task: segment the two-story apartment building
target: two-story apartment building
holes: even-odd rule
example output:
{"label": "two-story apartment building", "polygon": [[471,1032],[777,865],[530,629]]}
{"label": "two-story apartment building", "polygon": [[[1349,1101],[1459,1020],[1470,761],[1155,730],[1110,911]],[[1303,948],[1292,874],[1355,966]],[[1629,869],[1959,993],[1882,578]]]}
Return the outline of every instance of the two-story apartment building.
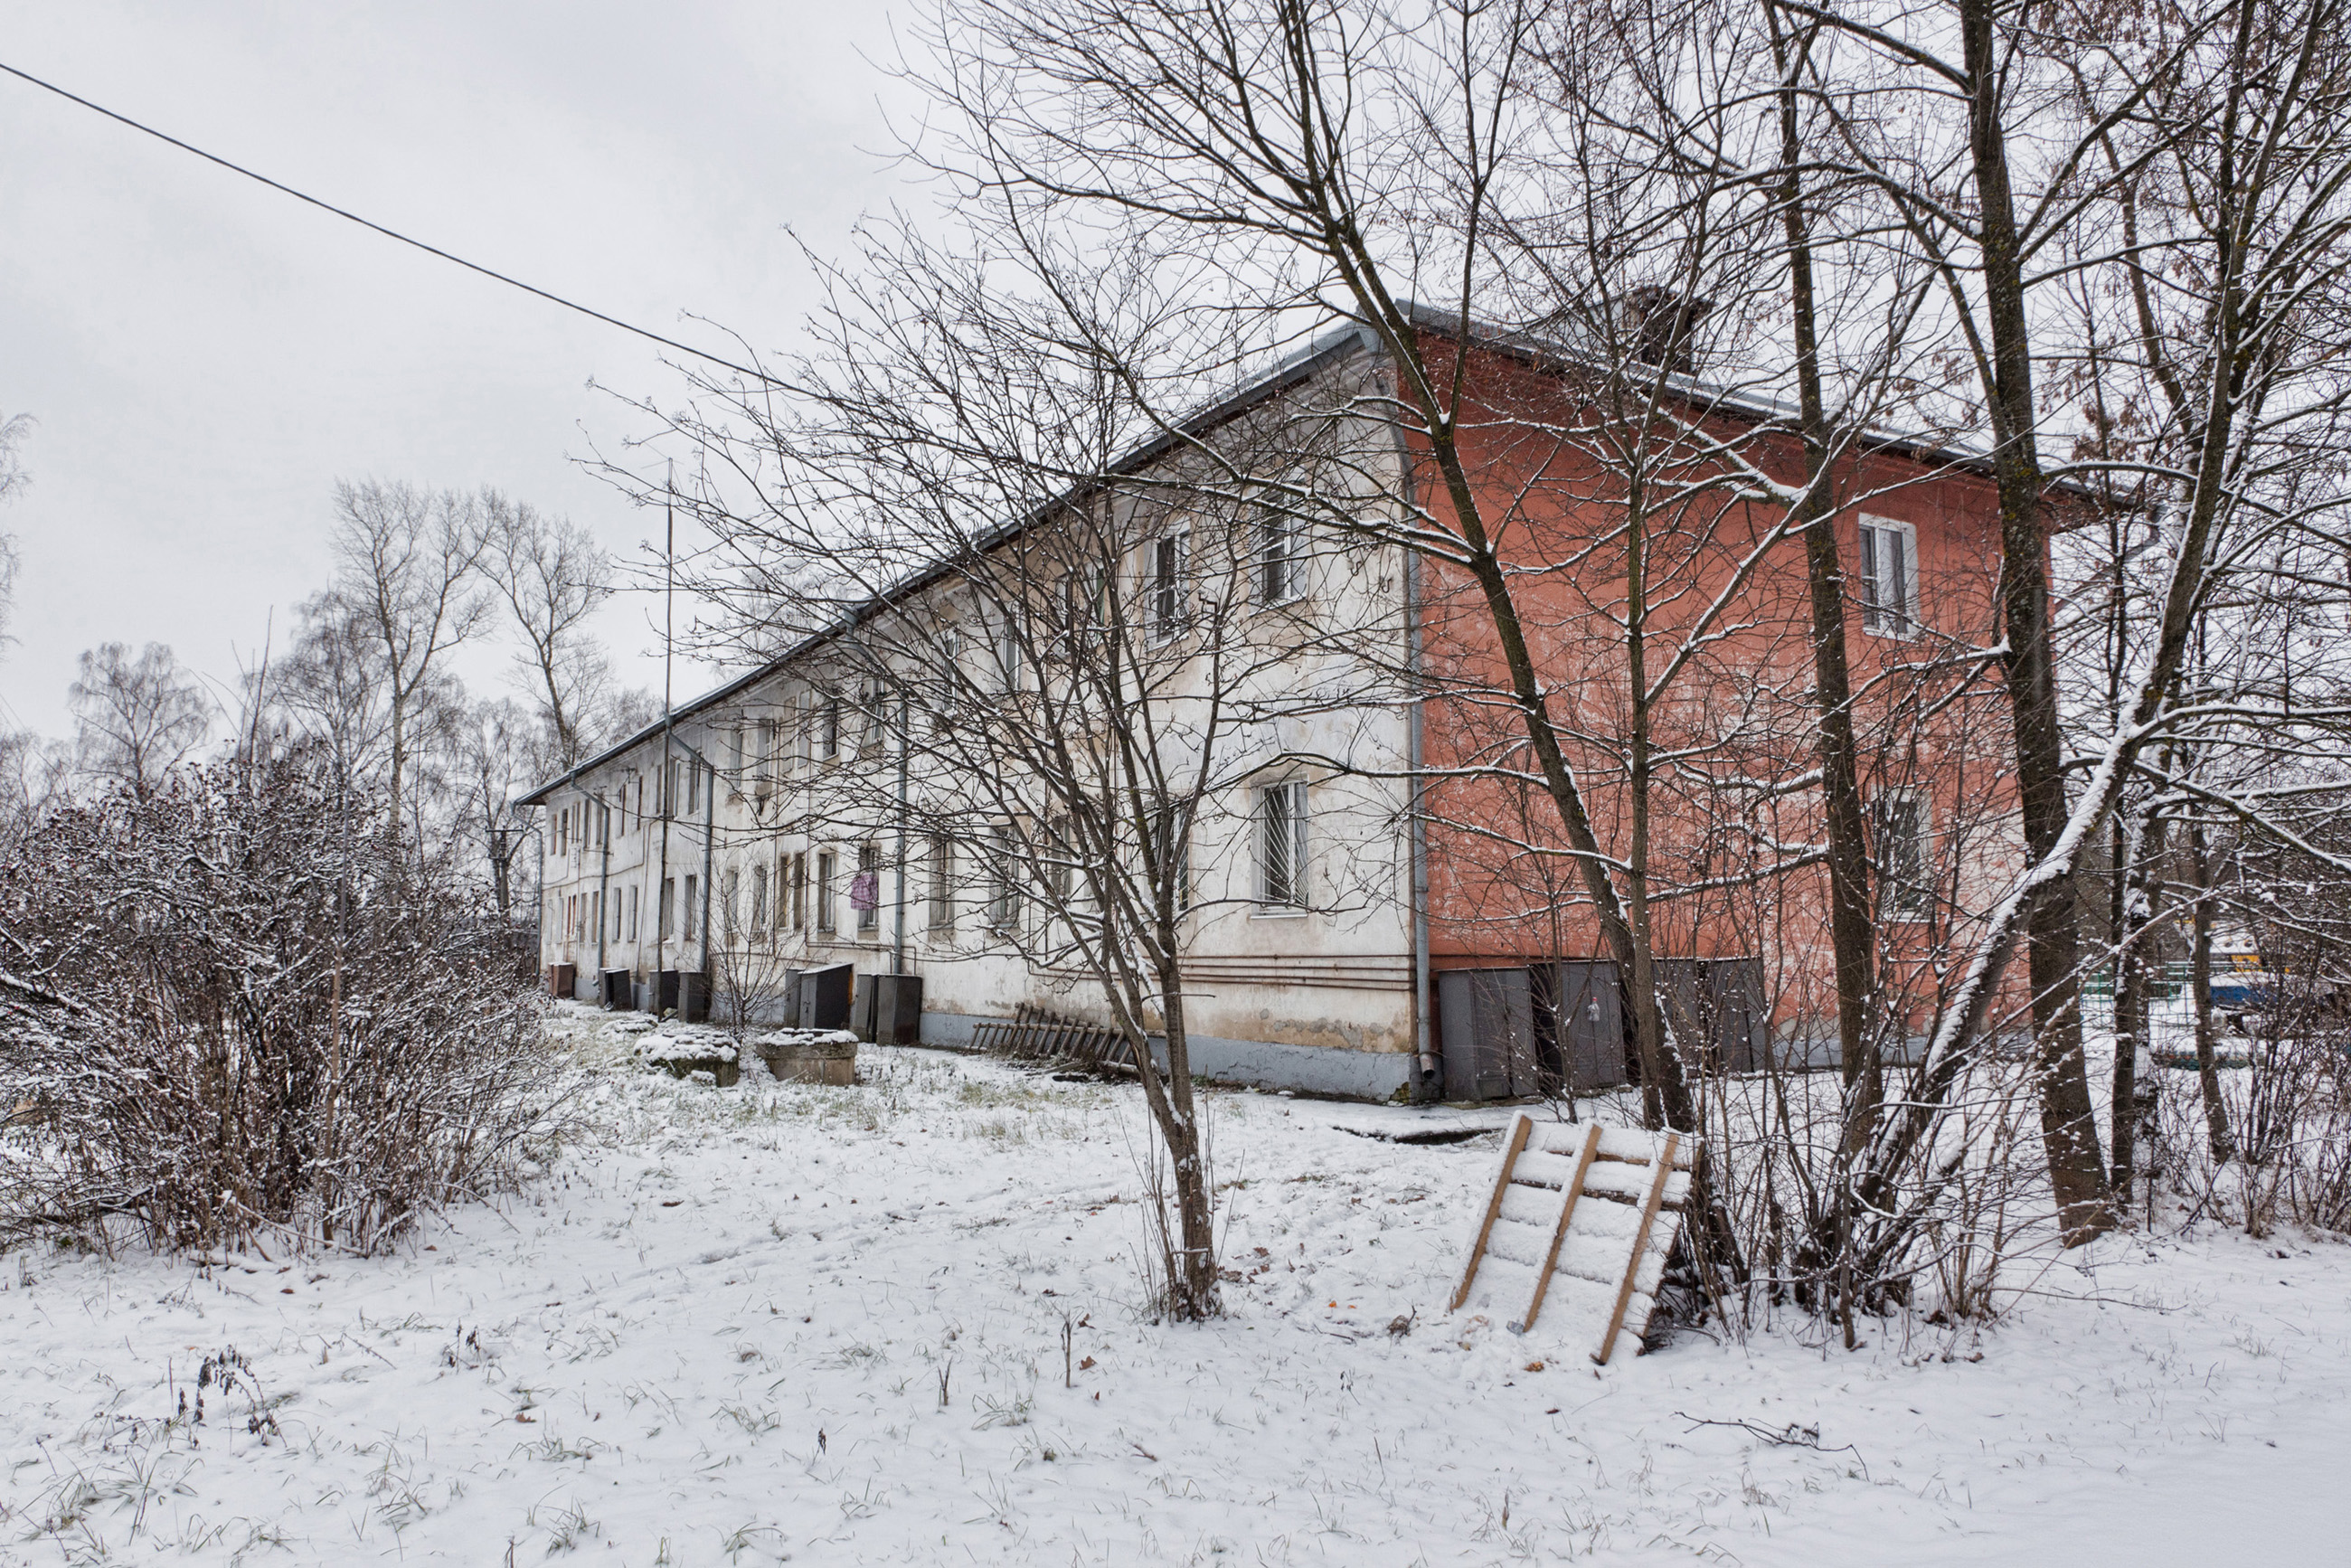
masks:
{"label": "two-story apartment building", "polygon": [[[1157,702],[1186,716],[1153,744],[1214,746],[1184,876],[1186,1012],[1194,1071],[1213,1077],[1374,1099],[1438,1087],[1455,1097],[1529,1092],[1541,1078],[1596,1085],[1622,1076],[1618,989],[1492,670],[1494,627],[1475,586],[1376,525],[1397,496],[1443,507],[1412,433],[1388,422],[1384,361],[1365,337],[1343,330],[1126,465],[1141,483],[1101,503],[1121,552],[1109,571],[1153,643],[1178,647]],[[1016,820],[994,752],[956,747],[955,727],[1003,722],[1050,677],[974,597],[972,569],[911,571],[738,677],[523,798],[544,810],[542,959],[559,988],[627,1007],[774,1007],[784,972],[848,963],[861,974],[920,976],[922,1040],[954,1046],[1024,1004],[1089,1016],[1098,1002],[1019,926],[1022,893],[987,852],[988,828],[942,830],[954,802]],[[1645,625],[1653,650],[1692,650],[1647,724],[1678,770],[1650,789],[1644,839],[1657,889],[1658,948],[1684,965],[1667,983],[1707,1003],[1731,1067],[1752,1065],[1774,1038],[1815,1060],[1829,1016],[1821,878],[1802,817],[1807,752],[1804,557],[1771,506],[1706,500],[1704,524],[1671,518],[1650,568],[1676,587]],[[1964,459],[1888,442],[1855,467],[1843,531],[1856,590],[1850,628],[1856,670],[1876,693],[1873,789],[1895,952],[1956,917],[2009,845],[1991,729],[1905,716],[1918,685],[1898,674],[1928,647],[1979,635],[1989,613],[1991,485]],[[1624,736],[1624,557],[1617,476],[1557,434],[1583,393],[1559,363],[1499,339],[1474,354],[1484,395],[1476,473],[1511,527],[1520,599],[1606,849],[1621,854],[1631,810]],[[1249,520],[1220,554],[1207,522],[1137,498],[1220,426],[1282,402],[1344,413],[1365,523]],[[1192,603],[1221,572],[1236,582],[1224,658],[1194,658],[1174,640],[1202,635]],[[1754,432],[1773,413],[1688,384],[1693,421]],[[1762,436],[1749,461],[1793,465],[1793,448]],[[1024,523],[987,538],[981,553],[1018,554]]]}

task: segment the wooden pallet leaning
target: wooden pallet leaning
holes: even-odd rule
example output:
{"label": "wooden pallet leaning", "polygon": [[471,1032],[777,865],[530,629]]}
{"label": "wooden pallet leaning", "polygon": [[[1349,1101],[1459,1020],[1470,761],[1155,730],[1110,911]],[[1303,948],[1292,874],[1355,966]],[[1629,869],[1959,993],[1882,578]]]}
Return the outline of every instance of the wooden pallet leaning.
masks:
{"label": "wooden pallet leaning", "polygon": [[1593,1359],[1604,1365],[1628,1321],[1638,1336],[1654,1307],[1657,1276],[1677,1232],[1694,1147],[1683,1134],[1539,1122],[1522,1113],[1513,1119],[1496,1180],[1448,1312],[1468,1302],[1489,1260],[1528,1271],[1523,1285],[1498,1275],[1492,1302],[1510,1313],[1506,1326],[1520,1333],[1533,1329],[1561,1279],[1572,1279],[1596,1342]]}
{"label": "wooden pallet leaning", "polygon": [[976,1027],[972,1043],[976,1050],[1051,1064],[1074,1061],[1091,1068],[1133,1067],[1133,1051],[1119,1031],[1093,1024],[1061,1018],[1022,1003],[1010,1019],[985,1019]]}

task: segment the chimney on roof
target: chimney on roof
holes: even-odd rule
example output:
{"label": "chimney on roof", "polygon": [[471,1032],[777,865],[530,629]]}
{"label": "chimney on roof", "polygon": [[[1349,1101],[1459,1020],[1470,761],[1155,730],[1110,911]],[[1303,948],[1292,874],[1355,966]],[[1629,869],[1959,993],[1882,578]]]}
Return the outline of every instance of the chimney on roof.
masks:
{"label": "chimney on roof", "polygon": [[1623,317],[1636,360],[1679,375],[1694,371],[1693,340],[1697,325],[1712,306],[1710,300],[1681,294],[1662,286],[1647,285],[1633,288],[1625,297]]}

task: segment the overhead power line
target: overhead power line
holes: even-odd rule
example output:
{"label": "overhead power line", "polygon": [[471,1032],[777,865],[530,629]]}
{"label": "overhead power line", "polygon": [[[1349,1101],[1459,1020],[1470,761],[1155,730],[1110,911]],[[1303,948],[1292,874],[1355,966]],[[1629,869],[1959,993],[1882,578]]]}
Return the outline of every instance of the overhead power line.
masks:
{"label": "overhead power line", "polygon": [[326,202],[90,100],[2,61],[0,71],[214,164],[398,242],[598,321],[758,381],[772,383],[772,378],[757,370],[666,337],[469,260]]}

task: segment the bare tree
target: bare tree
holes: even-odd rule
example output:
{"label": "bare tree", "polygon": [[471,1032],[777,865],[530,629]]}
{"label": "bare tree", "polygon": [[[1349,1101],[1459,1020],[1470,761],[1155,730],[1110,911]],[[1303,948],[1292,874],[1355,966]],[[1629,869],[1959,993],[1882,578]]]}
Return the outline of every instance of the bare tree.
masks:
{"label": "bare tree", "polygon": [[488,540],[482,563],[526,643],[517,659],[523,683],[552,743],[551,772],[569,769],[591,749],[593,738],[611,730],[611,681],[610,662],[588,633],[588,621],[612,593],[610,560],[585,528],[486,489],[480,502]]}
{"label": "bare tree", "polygon": [[[22,464],[19,446],[29,433],[33,421],[28,414],[19,413],[0,419],[0,502],[20,495],[30,484],[30,476]],[[14,640],[7,631],[13,616],[16,586],[21,569],[21,556],[14,535],[0,531],[0,651],[4,651]]]}
{"label": "bare tree", "polygon": [[126,643],[110,643],[82,653],[68,699],[76,722],[74,752],[77,773],[89,780],[130,789],[143,800],[160,785],[166,773],[204,740],[216,707],[199,682],[176,661],[170,647],[152,642],[133,659]]}
{"label": "bare tree", "polygon": [[[708,385],[692,420],[674,427],[705,455],[684,499],[734,570],[705,586],[730,607],[794,603],[806,626],[832,635],[803,656],[811,705],[797,716],[815,758],[841,759],[807,796],[764,791],[760,745],[735,786],[784,822],[859,841],[863,908],[878,918],[872,878],[912,876],[927,942],[1005,959],[1104,1022],[1124,1043],[1172,1175],[1172,1202],[1155,1214],[1167,1311],[1190,1319],[1217,1310],[1213,1186],[1204,1103],[1195,1093],[1188,958],[1210,925],[1262,912],[1346,911],[1369,902],[1358,877],[1389,889],[1394,869],[1332,839],[1316,847],[1300,813],[1314,767],[1285,725],[1352,711],[1358,667],[1328,655],[1350,610],[1340,559],[1364,560],[1329,535],[1292,537],[1269,487],[1322,488],[1310,468],[1343,476],[1343,434],[1304,444],[1294,406],[1223,412],[1218,454],[1161,438],[1167,410],[1198,411],[1237,350],[1189,308],[1187,280],[1147,267],[1098,266],[1061,252],[942,253],[904,230],[871,232],[862,267],[828,273],[838,299],[816,322],[823,350],[791,368],[789,404],[762,388]],[[742,646],[772,642],[776,624],[753,612],[733,622]],[[1279,580],[1267,578],[1270,541],[1280,542]]]}
{"label": "bare tree", "polygon": [[[2059,28],[1990,0],[1962,0],[1891,34],[1820,12],[1853,46],[1840,59],[1881,61],[1872,94],[1941,82],[1939,136],[1876,120],[1844,121],[1853,168],[1878,181],[1904,207],[1908,235],[1948,280],[1945,313],[1992,438],[2002,517],[2003,663],[2016,735],[2025,862],[1965,957],[1918,1078],[1873,1160],[1904,1159],[1928,1137],[1934,1105],[1966,1071],[2013,941],[2024,938],[2051,1177],[2071,1240],[2112,1224],[2106,1167],[2094,1135],[2077,1009],[2081,912],[2074,874],[2132,776],[2162,740],[2236,705],[2181,686],[2202,607],[2266,538],[2339,512],[2343,490],[2324,455],[2340,447],[2345,340],[2307,327],[2341,310],[2346,267],[2346,116],[2339,0],[2234,0],[2126,29],[2087,14]],[[2083,367],[2109,384],[2095,406],[2156,427],[2157,438],[2129,454],[2092,446],[2074,475],[2137,469],[2158,516],[2145,616],[2112,718],[2073,752],[2064,744],[2045,547],[2065,505],[2042,446],[2050,433],[2038,385]],[[2093,275],[2126,315],[2104,338],[2072,330],[2054,292]],[[2089,68],[2077,68],[2077,36],[2101,41]]]}
{"label": "bare tree", "polygon": [[292,647],[252,674],[246,702],[256,710],[257,720],[319,743],[342,789],[372,788],[384,769],[389,735],[389,706],[381,666],[381,647],[361,613],[333,591],[317,594],[298,606],[299,622]]}
{"label": "bare tree", "polygon": [[387,722],[386,792],[397,820],[414,810],[408,799],[417,727],[443,655],[482,630],[491,608],[476,580],[486,544],[478,502],[453,491],[426,491],[402,482],[338,482],[334,496],[337,579],[330,592],[355,627],[364,629],[382,686]]}

